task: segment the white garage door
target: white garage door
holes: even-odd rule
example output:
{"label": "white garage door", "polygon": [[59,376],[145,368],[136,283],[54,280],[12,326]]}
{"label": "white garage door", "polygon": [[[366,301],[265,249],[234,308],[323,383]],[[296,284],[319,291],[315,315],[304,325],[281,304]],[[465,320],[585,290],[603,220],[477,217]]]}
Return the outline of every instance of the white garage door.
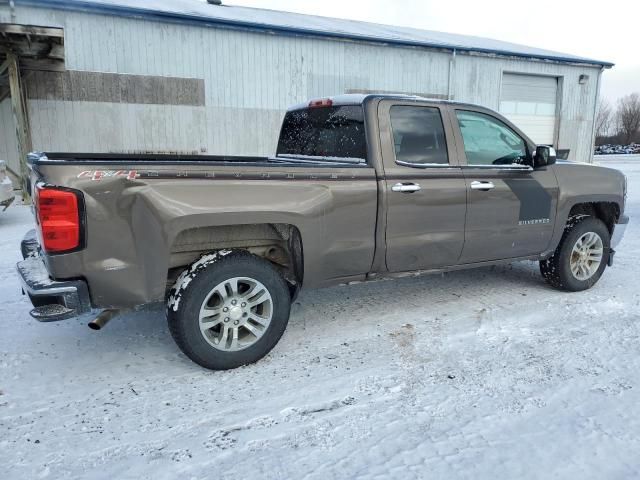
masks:
{"label": "white garage door", "polygon": [[500,112],[520,128],[537,144],[554,144],[554,136],[556,121],[557,78],[551,77],[504,73],[501,94]]}

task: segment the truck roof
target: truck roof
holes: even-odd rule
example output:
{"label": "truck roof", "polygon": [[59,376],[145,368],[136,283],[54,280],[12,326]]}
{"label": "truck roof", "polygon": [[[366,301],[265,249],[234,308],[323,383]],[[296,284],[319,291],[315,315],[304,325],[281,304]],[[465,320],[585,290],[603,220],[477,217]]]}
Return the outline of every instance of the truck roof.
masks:
{"label": "truck roof", "polygon": [[333,96],[319,97],[311,99],[308,101],[289,107],[287,111],[294,111],[308,108],[311,103],[330,100],[333,106],[356,105],[360,105],[373,99],[379,99],[416,100],[455,105],[471,105],[464,102],[456,102],[449,100],[425,97],[417,95],[404,94],[398,93],[370,93],[366,94],[354,93],[349,94],[342,94]]}

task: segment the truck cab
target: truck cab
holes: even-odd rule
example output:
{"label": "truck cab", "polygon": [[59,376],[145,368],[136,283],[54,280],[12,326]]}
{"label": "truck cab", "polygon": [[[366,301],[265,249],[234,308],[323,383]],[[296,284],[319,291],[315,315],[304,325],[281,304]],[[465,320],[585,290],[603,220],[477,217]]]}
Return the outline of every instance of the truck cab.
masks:
{"label": "truck cab", "polygon": [[548,251],[552,238],[559,191],[551,160],[536,165],[536,146],[521,132],[502,117],[481,107],[447,102],[383,99],[378,105],[377,112],[382,150],[381,166],[384,170],[387,213],[386,244],[386,264],[390,271],[400,271],[414,268],[429,269],[535,255]]}

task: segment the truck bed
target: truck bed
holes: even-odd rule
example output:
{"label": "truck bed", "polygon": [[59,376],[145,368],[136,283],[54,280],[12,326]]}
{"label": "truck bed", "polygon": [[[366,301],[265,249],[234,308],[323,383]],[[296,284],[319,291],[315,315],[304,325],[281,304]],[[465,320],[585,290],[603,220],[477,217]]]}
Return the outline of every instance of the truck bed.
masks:
{"label": "truck bed", "polygon": [[[148,154],[109,154],[52,152],[30,155],[32,192],[36,184],[75,190],[81,194],[82,223],[86,240],[86,247],[71,253],[44,256],[47,267],[53,279],[85,278],[91,286],[93,305],[100,308],[129,307],[163,300],[169,271],[197,260],[201,252],[214,250],[232,239],[239,247],[248,241],[257,249],[274,242],[272,232],[295,230],[299,233],[304,249],[304,284],[311,287],[337,283],[341,279],[362,278],[370,271],[375,249],[378,185],[375,169],[362,160],[358,163],[330,161],[324,162],[309,158]],[[274,241],[287,243],[286,235]]]}

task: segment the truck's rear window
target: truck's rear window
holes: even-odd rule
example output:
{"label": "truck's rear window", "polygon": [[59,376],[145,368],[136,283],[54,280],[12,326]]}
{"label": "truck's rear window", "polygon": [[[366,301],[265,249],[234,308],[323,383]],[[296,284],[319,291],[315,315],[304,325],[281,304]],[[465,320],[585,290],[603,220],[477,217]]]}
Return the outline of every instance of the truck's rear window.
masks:
{"label": "truck's rear window", "polygon": [[343,158],[366,160],[366,143],[363,108],[358,106],[343,106],[312,108],[288,112],[284,119],[276,155],[290,155],[297,156]]}

